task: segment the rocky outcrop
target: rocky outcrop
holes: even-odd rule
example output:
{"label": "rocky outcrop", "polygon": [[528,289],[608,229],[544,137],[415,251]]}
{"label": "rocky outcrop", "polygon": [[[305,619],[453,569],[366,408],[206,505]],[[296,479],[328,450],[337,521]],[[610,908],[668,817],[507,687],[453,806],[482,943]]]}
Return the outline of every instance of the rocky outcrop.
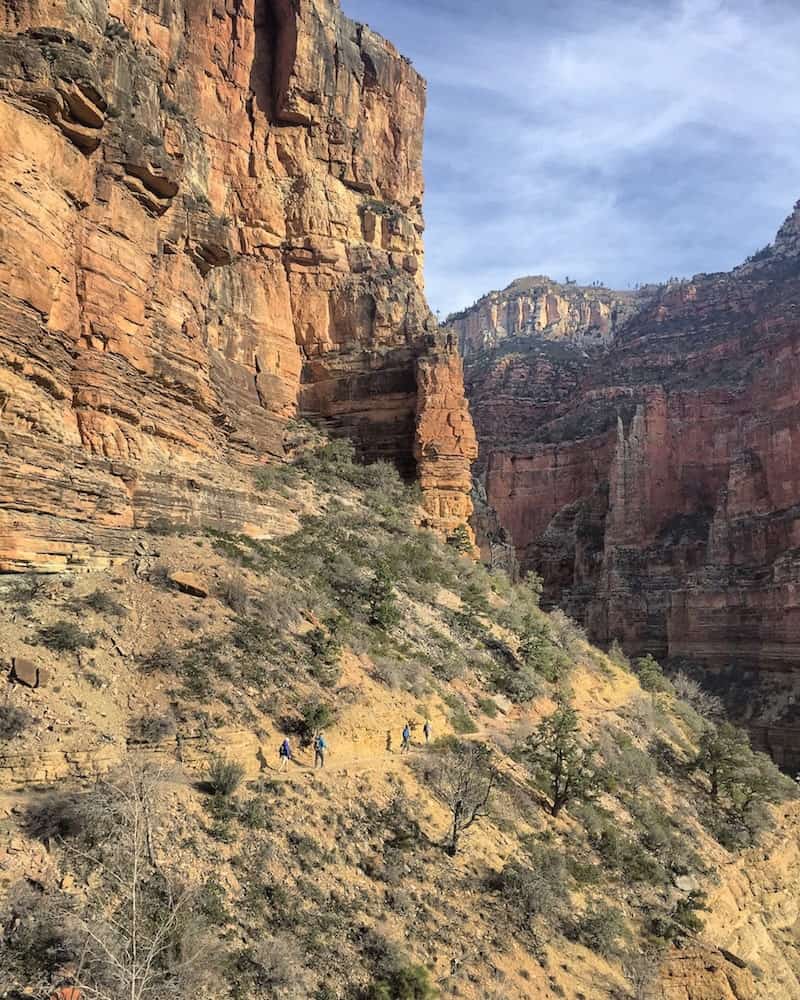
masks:
{"label": "rocky outcrop", "polygon": [[[425,83],[388,42],[344,17],[334,0],[244,0],[237,4],[94,0],[90,2],[0,2],[0,128],[5,152],[0,163],[0,571],[106,564],[127,555],[127,532],[157,516],[258,533],[263,517],[241,468],[282,456],[285,421],[299,413],[355,438],[364,457],[391,457],[415,475],[415,452],[432,444],[416,438],[420,405],[416,374],[435,362],[440,341],[422,290],[421,152]],[[468,507],[469,441],[458,456],[446,421],[432,509],[440,505],[441,482]],[[467,411],[456,398],[456,421]]]}
{"label": "rocky outcrop", "polygon": [[589,347],[611,343],[619,326],[636,311],[640,293],[614,291],[598,285],[584,287],[571,282],[560,284],[544,276],[531,276],[514,281],[504,291],[494,291],[479,299],[472,307],[447,318],[445,331],[456,339],[466,357],[497,348],[504,343],[536,335],[550,340],[567,341]]}
{"label": "rocky outcrop", "polygon": [[788,768],[800,768],[800,677],[796,669],[800,647],[800,311],[800,205],[772,245],[730,274],[703,275],[650,292],[607,348],[591,352],[535,340],[473,361],[466,372],[482,453],[488,499],[515,542],[522,565],[543,574],[547,603],[560,603],[603,643],[617,638],[633,653],[646,652],[703,667],[707,683],[717,685],[763,746]]}

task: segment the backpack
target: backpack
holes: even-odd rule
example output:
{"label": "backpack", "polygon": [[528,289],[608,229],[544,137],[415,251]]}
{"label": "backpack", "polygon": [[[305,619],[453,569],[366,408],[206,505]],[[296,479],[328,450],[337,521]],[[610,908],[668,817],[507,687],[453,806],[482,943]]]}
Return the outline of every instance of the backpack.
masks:
{"label": "backpack", "polygon": [[279,752],[279,756],[284,757],[291,757],[290,748],[288,740],[284,740],[280,748]]}

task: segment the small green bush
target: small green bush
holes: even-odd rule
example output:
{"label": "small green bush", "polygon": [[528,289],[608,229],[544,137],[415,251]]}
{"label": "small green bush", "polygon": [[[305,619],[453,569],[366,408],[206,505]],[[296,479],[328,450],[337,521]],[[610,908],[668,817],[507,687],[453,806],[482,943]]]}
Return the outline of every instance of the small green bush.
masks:
{"label": "small green bush", "polygon": [[408,965],[393,969],[370,986],[364,995],[365,1000],[433,1000],[440,995],[431,983],[429,972],[423,965]]}
{"label": "small green bush", "polygon": [[131,722],[131,736],[134,741],[152,743],[161,742],[174,736],[176,732],[175,720],[170,716],[155,714],[143,715]]}
{"label": "small green bush", "polygon": [[74,622],[60,620],[51,625],[40,628],[38,633],[39,643],[56,652],[74,652],[84,648],[94,648],[96,644],[95,638],[91,635],[82,631]]}
{"label": "small green bush", "polygon": [[95,589],[93,592],[81,598],[75,598],[68,602],[68,606],[78,614],[85,609],[91,610],[99,614],[120,618],[126,617],[129,611],[111,595],[99,589]]}
{"label": "small green bush", "polygon": [[532,919],[541,916],[555,932],[559,929],[570,911],[570,900],[568,891],[569,877],[562,850],[542,844],[534,844],[523,859],[519,858],[508,862],[500,874],[490,879],[489,887],[499,891],[514,922],[522,928],[528,928]]}
{"label": "small green bush", "polygon": [[316,701],[306,703],[301,709],[301,717],[297,729],[302,741],[306,745],[310,744],[318,732],[326,730],[334,724],[336,719],[335,714],[330,706],[321,702]]}
{"label": "small green bush", "polygon": [[596,901],[589,910],[569,926],[566,931],[567,937],[583,945],[592,951],[610,959],[618,953],[620,939],[626,935],[625,921],[619,910],[601,901]]}
{"label": "small green bush", "polygon": [[32,722],[32,718],[26,710],[12,705],[5,704],[0,706],[0,742],[7,742],[24,732]]}
{"label": "small green bush", "polygon": [[227,798],[233,795],[242,783],[246,771],[243,766],[218,755],[213,757],[208,769],[206,783],[211,793],[216,797]]}
{"label": "small green bush", "polygon": [[636,660],[634,664],[634,671],[638,677],[642,688],[651,693],[657,693],[674,694],[673,684],[665,677],[662,669],[656,660],[649,654]]}
{"label": "small green bush", "polygon": [[499,710],[497,703],[491,697],[482,697],[478,699],[478,706],[483,714],[490,718],[496,718],[498,714]]}

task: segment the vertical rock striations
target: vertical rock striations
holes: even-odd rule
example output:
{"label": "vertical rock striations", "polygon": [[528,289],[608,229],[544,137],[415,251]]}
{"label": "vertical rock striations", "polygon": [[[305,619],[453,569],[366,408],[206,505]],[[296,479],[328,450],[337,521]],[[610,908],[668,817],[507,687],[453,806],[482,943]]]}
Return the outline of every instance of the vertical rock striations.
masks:
{"label": "vertical rock striations", "polygon": [[[284,424],[298,412],[324,421],[333,432],[352,435],[365,457],[388,456],[413,475],[419,402],[416,373],[437,357],[437,333],[422,290],[422,135],[425,83],[389,43],[345,18],[334,0],[240,0],[236,3],[126,0],[0,0],[0,526],[0,570],[50,569],[77,563],[103,564],[125,554],[128,530],[159,516],[258,532],[262,515],[241,470],[257,461],[281,457]],[[457,457],[450,428],[444,420],[439,480],[455,477],[447,488],[464,494],[471,446]]]}
{"label": "vertical rock striations", "polygon": [[770,246],[730,274],[703,275],[647,293],[609,347],[590,352],[537,340],[472,359],[466,375],[480,442],[489,502],[514,540],[521,563],[545,576],[546,598],[587,623],[594,637],[606,643],[617,637],[631,650],[701,664],[768,749],[787,767],[800,767],[800,673],[800,327],[800,205]]}
{"label": "vertical rock striations", "polygon": [[515,280],[505,290],[488,293],[468,309],[448,317],[445,329],[458,340],[465,357],[496,348],[506,342],[536,335],[549,340],[560,340],[588,346],[596,346],[610,343],[623,322],[636,311],[640,293],[613,291],[601,286],[580,286],[572,282],[561,284],[543,276],[534,276]]}

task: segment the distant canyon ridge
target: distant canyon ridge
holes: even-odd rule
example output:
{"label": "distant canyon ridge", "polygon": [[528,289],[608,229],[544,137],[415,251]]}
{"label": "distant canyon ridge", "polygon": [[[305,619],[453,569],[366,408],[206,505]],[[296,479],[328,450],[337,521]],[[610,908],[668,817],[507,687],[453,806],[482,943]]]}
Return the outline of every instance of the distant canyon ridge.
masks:
{"label": "distant canyon ridge", "polygon": [[593,639],[606,644],[617,638],[631,654],[649,653],[702,672],[753,731],[758,742],[787,768],[800,768],[800,603],[800,202],[770,246],[730,273],[706,274],[633,293],[527,278],[489,295],[447,321],[448,334],[460,343],[465,357],[467,391],[479,438],[478,489],[488,505],[478,519],[484,554],[512,543],[520,566],[542,574],[547,605],[559,605],[586,625]]}

